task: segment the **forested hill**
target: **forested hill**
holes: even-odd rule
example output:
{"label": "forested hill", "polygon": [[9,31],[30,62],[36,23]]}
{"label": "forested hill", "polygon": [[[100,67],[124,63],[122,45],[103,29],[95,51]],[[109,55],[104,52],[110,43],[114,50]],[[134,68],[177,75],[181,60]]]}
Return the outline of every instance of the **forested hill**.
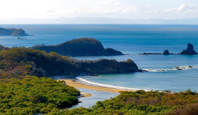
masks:
{"label": "forested hill", "polygon": [[138,72],[139,70],[136,64],[131,60],[123,61],[119,62],[115,60],[110,60],[104,59],[93,61],[83,61],[77,60],[73,58],[59,55],[54,52],[48,53],[44,51],[37,50],[26,48],[13,48],[9,49],[5,49],[0,51],[0,76],[3,77],[17,77],[27,75],[48,76],[64,75],[68,75],[75,76],[82,74],[89,74],[93,75],[98,74],[119,73],[125,73]]}
{"label": "forested hill", "polygon": [[42,45],[44,46],[34,46],[33,49],[37,49],[47,51],[45,52],[49,52],[53,51],[58,53],[62,55],[69,56],[110,56],[123,55],[123,53],[119,51],[117,51],[111,48],[104,48],[101,42],[93,38],[82,38],[78,39],[75,39],[70,41],[64,42],[64,43],[52,46],[48,46]]}

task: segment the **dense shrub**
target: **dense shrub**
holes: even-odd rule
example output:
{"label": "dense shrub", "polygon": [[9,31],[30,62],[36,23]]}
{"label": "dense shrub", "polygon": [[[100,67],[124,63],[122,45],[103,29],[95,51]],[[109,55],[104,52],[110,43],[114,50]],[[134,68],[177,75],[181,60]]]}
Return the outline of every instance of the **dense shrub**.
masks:
{"label": "dense shrub", "polygon": [[176,110],[168,114],[169,115],[197,115],[198,113],[198,103],[194,103],[196,104],[191,104],[187,105],[183,108],[176,109]]}
{"label": "dense shrub", "polygon": [[28,76],[25,77],[25,78],[21,80],[17,79],[11,79],[8,81],[0,82],[0,114],[6,114],[11,115],[11,114],[15,115],[20,114],[26,115],[28,114],[43,113],[47,113],[55,110],[59,110],[67,108],[78,103],[78,98],[76,97],[80,95],[79,91],[73,88],[68,86],[63,82],[58,82],[49,78],[40,78]]}
{"label": "dense shrub", "polygon": [[66,115],[197,115],[198,111],[197,112],[198,104],[198,94],[189,90],[185,92],[175,93],[165,92],[151,91],[147,92],[140,90],[141,91],[133,92],[123,92],[118,96],[109,100],[108,100],[101,102],[100,101],[96,103],[96,105],[89,109],[83,108],[71,109],[73,110],[67,111],[69,110],[62,112]]}

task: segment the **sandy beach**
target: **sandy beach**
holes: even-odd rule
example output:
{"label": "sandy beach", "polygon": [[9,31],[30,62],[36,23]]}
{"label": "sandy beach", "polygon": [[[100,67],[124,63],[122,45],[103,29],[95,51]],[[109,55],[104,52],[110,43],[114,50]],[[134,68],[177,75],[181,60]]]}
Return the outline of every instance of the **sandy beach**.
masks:
{"label": "sandy beach", "polygon": [[[113,93],[119,93],[121,91],[130,91],[128,90],[121,89],[111,88],[99,86],[96,86],[82,83],[76,80],[66,79],[61,79],[58,81],[65,81],[66,84],[73,87],[78,88],[82,88],[92,90],[101,91]],[[129,90],[132,91],[134,90]]]}

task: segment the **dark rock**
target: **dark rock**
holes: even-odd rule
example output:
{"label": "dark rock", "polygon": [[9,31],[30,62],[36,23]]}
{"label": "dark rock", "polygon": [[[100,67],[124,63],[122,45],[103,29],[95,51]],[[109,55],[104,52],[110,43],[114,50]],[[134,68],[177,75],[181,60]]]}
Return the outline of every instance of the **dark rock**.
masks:
{"label": "dark rock", "polygon": [[59,54],[67,56],[110,56],[123,55],[122,52],[114,50],[114,49],[109,48],[105,49],[101,43],[101,42],[95,39],[91,38],[79,38],[81,39],[76,39],[60,44],[53,46],[48,46],[42,45],[44,46],[36,46],[31,48],[35,49],[44,50],[44,51],[49,52],[57,52]]}
{"label": "dark rock", "polygon": [[194,55],[198,54],[194,49],[194,46],[192,44],[188,43],[187,49],[184,50],[179,54],[184,55]]}
{"label": "dark rock", "polygon": [[163,53],[163,55],[170,55],[169,50],[165,50]]}
{"label": "dark rock", "polygon": [[0,36],[28,36],[28,34],[22,29],[11,28],[7,29],[3,28],[0,28]]}
{"label": "dark rock", "polygon": [[140,55],[162,55],[162,53],[140,53]]}
{"label": "dark rock", "polygon": [[104,51],[106,56],[112,56],[119,55],[123,55],[122,52],[118,51],[115,50],[111,48],[106,48],[108,49],[104,49],[106,50]]}
{"label": "dark rock", "polygon": [[169,50],[166,50],[162,53],[142,53],[139,55],[197,55],[198,53],[194,50],[194,46],[192,44],[188,43],[187,49],[183,50],[181,53],[170,53]]}

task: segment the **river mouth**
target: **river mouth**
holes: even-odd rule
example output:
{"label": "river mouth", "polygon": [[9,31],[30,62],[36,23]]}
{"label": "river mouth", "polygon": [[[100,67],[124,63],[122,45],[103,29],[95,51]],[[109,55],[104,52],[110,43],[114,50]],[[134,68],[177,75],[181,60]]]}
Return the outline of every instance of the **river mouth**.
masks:
{"label": "river mouth", "polygon": [[115,97],[119,95],[119,93],[113,93],[100,91],[90,90],[81,88],[77,88],[82,92],[88,93],[93,95],[89,97],[83,97],[79,98],[80,103],[70,108],[70,109],[75,108],[84,107],[88,108],[91,107],[97,103],[95,102],[102,101]]}

